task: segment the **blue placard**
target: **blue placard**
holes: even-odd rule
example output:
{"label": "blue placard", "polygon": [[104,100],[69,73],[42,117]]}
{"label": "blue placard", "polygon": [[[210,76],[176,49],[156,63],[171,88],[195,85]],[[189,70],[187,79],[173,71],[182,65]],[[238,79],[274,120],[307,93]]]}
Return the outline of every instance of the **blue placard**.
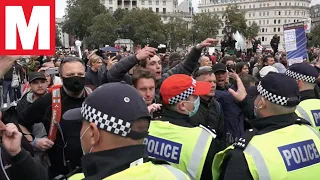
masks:
{"label": "blue placard", "polygon": [[297,23],[285,24],[284,27],[284,35],[286,51],[288,61],[289,65],[291,65],[295,63],[299,63],[301,62],[305,59],[307,59],[307,42],[306,35],[303,22],[295,22]]}
{"label": "blue placard", "polygon": [[279,147],[278,148],[279,151],[282,157],[287,170],[287,171],[291,171],[306,167],[320,162],[320,157],[319,152],[313,140],[311,139],[309,140],[303,141]]}
{"label": "blue placard", "polygon": [[180,157],[182,146],[182,144],[164,139],[156,137],[149,135],[148,137],[144,139],[144,144],[148,145],[147,146],[147,151],[149,156],[156,158],[162,159],[166,161],[174,163],[179,164]]}
{"label": "blue placard", "polygon": [[316,126],[320,126],[320,110],[311,110],[312,115],[314,119],[315,124]]}

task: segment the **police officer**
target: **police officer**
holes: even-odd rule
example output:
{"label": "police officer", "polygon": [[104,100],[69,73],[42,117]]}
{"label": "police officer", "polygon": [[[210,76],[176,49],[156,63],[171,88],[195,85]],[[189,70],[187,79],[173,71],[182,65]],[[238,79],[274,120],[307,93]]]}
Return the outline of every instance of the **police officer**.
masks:
{"label": "police officer", "polygon": [[149,136],[146,138],[144,143],[147,144],[147,150],[150,157],[160,158],[169,162],[173,166],[181,170],[189,175],[190,179],[212,179],[212,163],[214,155],[225,147],[224,145],[220,145],[218,140],[214,138],[217,137],[212,130],[204,126],[194,127],[189,123],[192,116],[195,115],[198,110],[200,103],[199,96],[208,94],[211,89],[211,84],[207,82],[199,82],[187,75],[181,74],[177,74],[169,77],[164,81],[160,89],[160,93],[163,101],[164,109],[160,120],[151,121],[149,132]]}
{"label": "police officer", "polygon": [[310,122],[313,127],[319,132],[320,128],[320,100],[318,96],[318,92],[317,94],[314,89],[317,84],[318,73],[316,69],[312,66],[308,64],[304,63],[298,63],[290,66],[288,70],[286,71],[286,75],[296,80],[299,88],[301,99],[301,103],[297,106],[296,113],[298,116],[303,118]]}
{"label": "police officer", "polygon": [[150,115],[143,99],[137,90],[130,86],[121,82],[116,83],[108,83],[97,88],[84,102],[81,108],[73,109],[66,112],[62,117],[66,120],[82,120],[82,128],[80,134],[81,145],[83,150],[82,167],[83,174],[75,174],[68,179],[72,180],[85,178],[90,179],[152,179],[155,177],[161,177],[161,179],[189,179],[184,173],[179,170],[174,168],[162,161],[148,161],[145,151],[146,146],[143,144],[143,140],[148,134],[148,129],[150,121]]}
{"label": "police officer", "polygon": [[215,157],[213,165],[214,167],[214,179],[232,180],[237,179],[245,180],[252,179],[256,180],[271,179],[282,179],[299,180],[303,179],[314,180],[320,179],[320,175],[318,172],[320,168],[320,139],[319,135],[310,125],[307,121],[297,116],[294,112],[299,102],[299,91],[296,81],[285,75],[271,72],[263,78],[257,87],[258,95],[254,102],[254,111],[258,118],[250,122],[253,128],[245,132],[244,136],[237,141],[234,145],[219,153]]}

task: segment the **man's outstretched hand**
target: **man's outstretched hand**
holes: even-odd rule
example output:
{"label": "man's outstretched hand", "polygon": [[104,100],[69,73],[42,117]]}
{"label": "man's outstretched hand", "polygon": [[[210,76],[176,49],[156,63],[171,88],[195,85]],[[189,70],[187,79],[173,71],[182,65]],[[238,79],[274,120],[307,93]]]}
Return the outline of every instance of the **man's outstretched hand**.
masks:
{"label": "man's outstretched hand", "polygon": [[6,72],[9,71],[12,66],[16,60],[20,59],[20,56],[0,56],[0,77],[3,77]]}

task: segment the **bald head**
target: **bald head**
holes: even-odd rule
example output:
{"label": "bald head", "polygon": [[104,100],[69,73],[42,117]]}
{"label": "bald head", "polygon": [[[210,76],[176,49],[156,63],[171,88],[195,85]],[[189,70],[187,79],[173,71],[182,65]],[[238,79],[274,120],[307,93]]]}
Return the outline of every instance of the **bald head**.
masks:
{"label": "bald head", "polygon": [[199,63],[201,67],[204,66],[212,66],[212,62],[209,57],[205,56],[203,56],[199,59]]}

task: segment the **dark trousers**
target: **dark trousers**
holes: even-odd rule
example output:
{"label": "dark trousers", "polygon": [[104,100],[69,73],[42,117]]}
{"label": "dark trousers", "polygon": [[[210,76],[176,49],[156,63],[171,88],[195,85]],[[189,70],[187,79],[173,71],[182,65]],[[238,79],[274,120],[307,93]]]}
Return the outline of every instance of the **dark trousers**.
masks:
{"label": "dark trousers", "polygon": [[15,101],[19,100],[21,97],[21,84],[18,84],[20,85],[16,88],[14,88],[14,97]]}
{"label": "dark trousers", "polygon": [[3,103],[7,103],[7,95],[9,92],[9,97],[11,102],[15,101],[14,100],[14,88],[11,87],[11,81],[4,81],[3,84]]}

